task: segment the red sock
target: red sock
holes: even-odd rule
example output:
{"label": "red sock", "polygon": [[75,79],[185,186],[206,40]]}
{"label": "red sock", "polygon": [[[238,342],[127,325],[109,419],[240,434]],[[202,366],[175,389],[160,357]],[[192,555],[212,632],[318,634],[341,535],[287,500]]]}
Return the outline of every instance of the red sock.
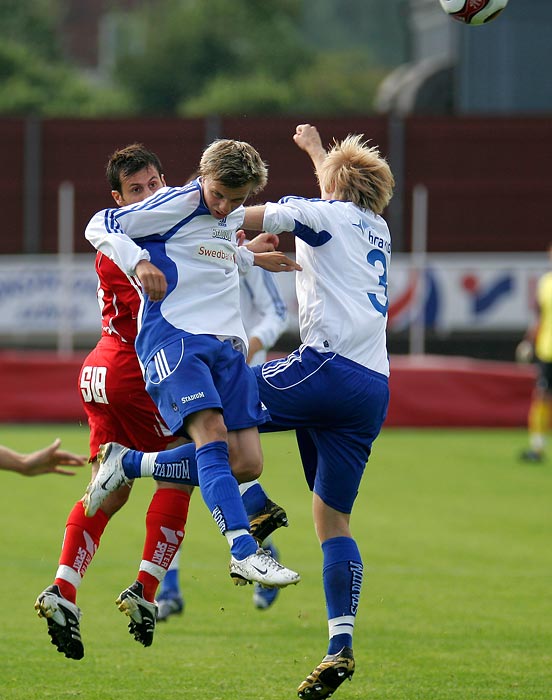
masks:
{"label": "red sock", "polygon": [[59,565],[54,582],[58,586],[63,597],[72,602],[76,602],[76,591],[99,545],[100,539],[109,520],[108,516],[100,509],[91,519],[85,516],[82,501],[78,501],[73,508],[68,517],[59,561]]}
{"label": "red sock", "polygon": [[153,603],[158,586],[183,540],[190,499],[190,494],[181,490],[170,488],[162,488],[157,490],[152,498],[146,517],[146,537],[143,551],[143,555],[137,580],[143,584],[145,599]]}

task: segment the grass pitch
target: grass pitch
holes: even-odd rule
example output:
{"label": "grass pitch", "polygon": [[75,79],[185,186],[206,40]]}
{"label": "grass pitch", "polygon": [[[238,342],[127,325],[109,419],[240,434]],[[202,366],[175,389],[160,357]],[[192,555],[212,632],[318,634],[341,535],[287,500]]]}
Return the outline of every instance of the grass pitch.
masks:
{"label": "grass pitch", "polygon": [[[551,511],[552,464],[526,465],[516,459],[527,438],[522,430],[384,430],[374,448],[351,522],[365,562],[364,586],[355,631],[356,674],[334,694],[341,700],[546,700],[552,697],[552,620],[550,598],[552,580]],[[310,497],[304,482],[292,433],[263,437],[265,468],[263,482],[274,499],[286,506],[291,526],[276,535],[284,562],[302,574],[301,584],[283,591],[272,609],[257,612],[251,604],[252,587],[233,587],[227,572],[228,549],[197,492],[193,497],[183,551],[181,579],[186,601],[186,614],[158,625],[153,646],[144,650],[126,631],[127,618],[117,611],[114,601],[120,591],[133,581],[141,555],[145,511],[154,486],[147,479],[137,483],[129,503],[111,522],[79,592],[85,657],[82,661],[66,660],[49,642],[45,621],[37,618],[33,606],[37,594],[53,580],[67,513],[84,491],[90,474],[87,467],[72,479],[50,475],[30,479],[2,472],[1,558],[2,616],[0,627],[0,699],[31,700],[78,698],[84,700],[186,700],[282,700],[296,697],[296,687],[320,660],[326,651],[327,631],[320,573],[321,555],[311,524]],[[88,434],[85,426],[0,426],[0,443],[28,452],[60,435],[66,448],[86,453]]]}

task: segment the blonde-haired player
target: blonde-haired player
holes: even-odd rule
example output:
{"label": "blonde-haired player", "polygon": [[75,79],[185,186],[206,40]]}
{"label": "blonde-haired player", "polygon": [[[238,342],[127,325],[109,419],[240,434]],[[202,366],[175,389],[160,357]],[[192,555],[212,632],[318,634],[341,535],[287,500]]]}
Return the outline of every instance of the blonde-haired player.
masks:
{"label": "blonde-haired player", "polygon": [[[146,388],[172,433],[191,438],[195,443],[200,492],[216,524],[229,543],[231,553],[230,572],[236,584],[256,581],[269,587],[282,587],[299,582],[299,574],[281,565],[257,545],[229,462],[255,479],[262,471],[262,452],[257,428],[269,418],[259,399],[255,377],[246,363],[247,339],[240,313],[237,233],[243,219],[243,204],[249,195],[261,191],[267,181],[267,167],[256,150],[246,142],[221,138],[206,147],[199,164],[200,177],[181,188],[162,188],[138,205],[98,212],[86,227],[86,236],[93,246],[110,257],[127,274],[137,275],[142,285],[143,301],[135,347],[145,375]],[[84,496],[85,513],[92,517],[114,486],[125,481],[122,460],[127,448],[110,442],[102,454],[100,470]],[[120,470],[117,480],[104,474],[112,468]]]}
{"label": "blonde-haired player", "polygon": [[298,687],[299,698],[313,700],[329,697],[345,679],[352,677],[355,667],[352,645],[355,618],[359,603],[363,572],[362,558],[349,526],[350,516],[369,454],[387,413],[389,363],[386,345],[387,281],[392,244],[387,224],[381,215],[392,195],[394,179],[386,160],[359,135],[350,135],[326,152],[315,127],[305,123],[297,127],[294,142],[312,158],[320,186],[322,199],[309,199],[289,196],[263,206],[246,208],[244,228],[275,233],[290,231],[296,236],[296,260],[303,269],[295,276],[302,346],[288,357],[255,367],[260,395],[273,421],[262,429],[295,429],[306,479],[313,494],[313,518],[323,555],[323,580],[329,632],[327,654]]}

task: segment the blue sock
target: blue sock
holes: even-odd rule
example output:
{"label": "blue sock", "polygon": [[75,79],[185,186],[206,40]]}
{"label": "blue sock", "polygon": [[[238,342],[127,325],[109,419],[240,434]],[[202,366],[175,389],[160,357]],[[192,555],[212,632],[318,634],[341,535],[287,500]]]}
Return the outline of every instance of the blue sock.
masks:
{"label": "blue sock", "polygon": [[164,481],[182,483],[194,486],[199,486],[199,481],[198,470],[196,458],[196,448],[195,443],[186,443],[175,448],[159,452],[155,460],[155,465],[153,474],[153,478],[158,481]]}
{"label": "blue sock", "polygon": [[[195,443],[186,443],[175,448],[158,452],[155,462],[153,478],[158,481],[166,481],[186,484],[195,486],[199,485],[196,457],[196,450]],[[122,459],[122,464],[125,475],[129,478],[141,478],[141,469],[144,452],[136,450],[127,450]]]}
{"label": "blue sock", "polygon": [[259,482],[254,482],[242,495],[242,500],[248,516],[254,516],[265,508],[268,498],[266,493]]}
{"label": "blue sock", "polygon": [[255,540],[249,535],[241,535],[233,540],[230,551],[233,556],[238,560],[242,560],[249,556],[257,551],[258,546]]}
{"label": "blue sock", "polygon": [[169,569],[166,573],[161,585],[161,588],[159,593],[158,598],[162,598],[165,594],[165,597],[169,592],[172,594],[179,594],[179,582],[178,575],[179,573],[177,569]]}
{"label": "blue sock", "polygon": [[133,479],[141,477],[141,462],[144,452],[136,450],[129,450],[124,455],[122,459],[122,464],[125,475],[129,478]]}
{"label": "blue sock", "polygon": [[346,537],[334,537],[322,543],[323,561],[323,579],[329,630],[329,638],[328,654],[334,654],[339,651],[345,646],[352,647],[352,641],[355,618],[357,612],[363,576],[363,567],[359,549],[354,539]]}
{"label": "blue sock", "polygon": [[215,441],[198,448],[196,453],[200,487],[203,498],[222,534],[229,530],[249,529],[249,521],[240,496],[237,482],[231,472],[228,459],[228,445],[222,441]]}

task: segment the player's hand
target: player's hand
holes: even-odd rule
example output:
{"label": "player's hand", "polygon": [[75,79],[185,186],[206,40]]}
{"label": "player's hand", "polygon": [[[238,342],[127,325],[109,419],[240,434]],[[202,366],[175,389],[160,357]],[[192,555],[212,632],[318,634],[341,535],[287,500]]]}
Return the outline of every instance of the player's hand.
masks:
{"label": "player's hand", "polygon": [[140,260],[136,266],[135,272],[141,283],[143,290],[149,297],[151,301],[160,301],[165,297],[167,289],[167,283],[166,278],[163,272],[149,261],[145,260]]}
{"label": "player's hand", "polygon": [[62,441],[58,438],[52,444],[47,447],[24,456],[24,460],[25,468],[20,473],[25,476],[34,476],[43,474],[52,473],[69,476],[75,475],[75,471],[64,469],[60,465],[79,467],[84,465],[88,462],[85,457],[66,451],[58,449]]}
{"label": "player's hand", "polygon": [[523,339],[517,346],[515,350],[515,358],[518,363],[529,363],[533,360],[534,356],[534,351],[533,344],[529,340]]}
{"label": "player's hand", "polygon": [[302,271],[302,267],[300,265],[280,251],[272,251],[274,252],[255,253],[254,258],[254,264],[271,272],[298,271]]}
{"label": "player's hand", "polygon": [[244,245],[253,253],[262,253],[275,251],[279,243],[279,239],[278,235],[271,233],[263,232],[259,234],[249,242]]}
{"label": "player's hand", "polygon": [[294,142],[303,150],[308,154],[315,163],[321,158],[323,159],[326,155],[326,152],[322,144],[320,136],[317,128],[309,124],[301,124],[296,127],[296,132],[293,136]]}

